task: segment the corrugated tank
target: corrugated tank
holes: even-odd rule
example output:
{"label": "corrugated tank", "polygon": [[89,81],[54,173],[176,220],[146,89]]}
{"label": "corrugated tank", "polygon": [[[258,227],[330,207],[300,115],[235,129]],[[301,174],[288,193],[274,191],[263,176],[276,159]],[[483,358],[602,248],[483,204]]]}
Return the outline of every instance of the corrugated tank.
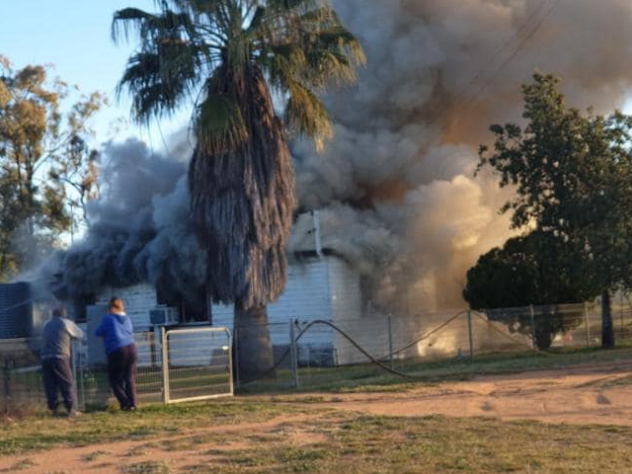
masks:
{"label": "corrugated tank", "polygon": [[46,316],[46,309],[40,304],[34,303],[31,293],[29,284],[24,282],[17,282],[19,283],[0,284],[0,339],[27,338],[38,336],[42,325]]}
{"label": "corrugated tank", "polygon": [[14,283],[12,284],[0,284],[0,339],[21,338],[29,336],[30,329],[28,320],[33,308],[30,299],[30,291],[28,283]]}

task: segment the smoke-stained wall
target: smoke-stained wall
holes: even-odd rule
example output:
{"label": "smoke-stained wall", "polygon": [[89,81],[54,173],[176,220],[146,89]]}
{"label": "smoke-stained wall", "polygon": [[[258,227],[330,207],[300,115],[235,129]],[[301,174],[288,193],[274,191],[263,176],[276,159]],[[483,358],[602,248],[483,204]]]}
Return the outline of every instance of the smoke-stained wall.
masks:
{"label": "smoke-stained wall", "polygon": [[598,2],[591,0],[335,0],[335,6],[348,27],[359,37],[367,52],[368,66],[360,72],[359,83],[354,89],[329,95],[327,102],[337,122],[334,139],[321,156],[307,142],[294,145],[300,202],[304,210],[320,208],[324,238],[368,277],[377,278],[375,298],[386,302],[407,299],[411,312],[461,306],[465,272],[479,256],[511,235],[507,217],[496,213],[509,190],[500,191],[493,176],[473,177],[478,145],[489,140],[488,125],[521,119],[521,84],[529,81],[535,68],[561,76],[569,102],[581,109],[592,105],[600,113],[622,105],[632,77],[632,3],[622,0]]}

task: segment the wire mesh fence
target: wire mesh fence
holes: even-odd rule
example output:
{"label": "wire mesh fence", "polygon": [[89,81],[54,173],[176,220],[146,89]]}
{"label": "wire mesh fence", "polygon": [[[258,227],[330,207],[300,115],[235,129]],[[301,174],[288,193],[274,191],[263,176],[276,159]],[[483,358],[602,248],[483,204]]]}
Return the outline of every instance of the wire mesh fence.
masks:
{"label": "wire mesh fence", "polygon": [[[134,337],[138,352],[137,373],[137,387],[138,399],[142,403],[163,401],[162,352],[159,337],[152,331],[135,333]],[[105,406],[112,395],[108,379],[107,366],[103,363],[92,363],[89,359],[89,352],[85,346],[85,341],[80,341],[75,344],[74,354],[78,406],[82,409],[86,409]]]}
{"label": "wire mesh fence", "polygon": [[[178,401],[184,399],[199,399],[233,394],[231,359],[231,335],[227,330],[218,328],[200,328],[168,331],[163,330],[135,333],[135,343],[138,349],[137,376],[137,390],[140,403]],[[45,405],[46,398],[43,384],[40,356],[41,338],[0,340],[0,366],[2,370],[0,381],[0,410],[5,411],[19,405]],[[86,340],[74,341],[71,360],[75,382],[75,398],[78,408],[82,410],[106,406],[112,398],[107,372],[107,366],[102,363],[91,363]],[[163,360],[168,360],[168,364],[163,364]]]}
{"label": "wire mesh fence", "polygon": [[[233,363],[236,385],[243,389],[267,390],[291,387],[318,387],[342,378],[359,379],[389,372],[412,374],[423,364],[439,361],[469,361],[488,354],[504,355],[558,350],[564,348],[596,347],[601,345],[602,318],[600,305],[582,304],[549,305],[474,311],[468,310],[407,315],[370,313],[354,318],[331,320],[308,320],[297,317],[289,321],[264,325],[269,334],[274,356],[274,370],[250,383],[238,379],[244,364],[251,364],[251,360],[239,360],[239,344],[247,343],[249,334],[262,334],[261,327],[234,327],[234,338],[223,328],[206,327],[137,333],[135,339],[138,349],[138,394],[141,402],[176,401],[213,397],[232,394]],[[0,407],[13,403],[45,403],[39,356],[41,342],[37,339],[13,339],[0,341]],[[73,367],[76,377],[78,407],[82,409],[105,405],[111,397],[105,364],[91,363],[85,340],[73,348]],[[632,339],[632,308],[625,304],[613,304],[612,311],[615,339],[620,342]]]}
{"label": "wire mesh fence", "polygon": [[[275,371],[258,380],[246,384],[238,382],[239,387],[249,389],[267,389],[273,387],[318,387],[334,380],[340,381],[339,376],[361,378],[387,372],[409,373],[417,370],[420,364],[439,361],[468,361],[484,355],[516,354],[558,350],[564,348],[596,347],[601,345],[602,316],[600,306],[590,303],[533,306],[476,311],[470,310],[404,315],[367,314],[359,318],[320,321],[295,319],[289,322],[270,325],[270,337],[275,357]],[[628,306],[613,306],[612,313],[616,340],[622,342],[632,338],[632,309]]]}
{"label": "wire mesh fence", "polygon": [[39,357],[40,340],[36,338],[28,339],[23,338],[4,340],[0,341],[0,366],[2,370],[2,375],[0,379],[0,410],[4,411],[9,406],[17,404],[35,404],[44,403],[45,399],[41,374],[41,367]]}

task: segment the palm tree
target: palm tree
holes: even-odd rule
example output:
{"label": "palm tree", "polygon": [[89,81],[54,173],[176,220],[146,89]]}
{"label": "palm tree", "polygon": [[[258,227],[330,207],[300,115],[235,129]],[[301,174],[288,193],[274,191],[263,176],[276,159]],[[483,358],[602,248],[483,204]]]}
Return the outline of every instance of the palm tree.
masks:
{"label": "palm tree", "polygon": [[[366,60],[357,38],[346,30],[327,0],[156,0],[157,13],[131,8],[116,11],[111,32],[115,41],[135,33],[140,41],[140,49],[131,56],[119,85],[119,91],[128,90],[133,97],[132,114],[141,123],[171,114],[189,100],[195,104],[192,128],[196,143],[188,174],[192,217],[200,242],[208,250],[207,283],[209,297],[216,303],[234,304],[241,380],[247,381],[270,372],[273,366],[272,348],[267,327],[266,304],[276,300],[285,287],[287,268],[286,247],[296,206],[295,179],[285,134],[297,133],[312,137],[320,149],[332,133],[330,117],[318,94],[331,84],[345,85],[354,82],[356,67]],[[275,112],[273,96],[282,107],[282,119]]]}

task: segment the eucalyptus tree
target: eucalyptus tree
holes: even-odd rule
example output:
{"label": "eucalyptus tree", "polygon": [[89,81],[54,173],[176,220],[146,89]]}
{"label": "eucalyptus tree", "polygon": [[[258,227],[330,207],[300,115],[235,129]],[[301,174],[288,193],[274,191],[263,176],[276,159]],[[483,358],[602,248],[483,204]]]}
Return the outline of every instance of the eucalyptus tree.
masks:
{"label": "eucalyptus tree", "polygon": [[188,103],[193,103],[192,128],[196,144],[191,161],[188,176],[193,224],[202,245],[208,249],[207,286],[209,296],[215,303],[234,304],[241,378],[248,381],[272,370],[273,359],[267,324],[266,305],[278,298],[284,288],[287,270],[286,247],[296,206],[295,179],[287,143],[289,134],[303,134],[313,138],[319,149],[332,134],[331,119],[319,95],[331,84],[342,85],[354,82],[357,68],[365,59],[360,43],[343,25],[327,0],[158,0],[155,13],[128,7],[115,13],[112,31],[114,40],[127,39],[130,33],[135,34],[141,46],[130,58],[118,88],[132,94],[132,115],[140,123],[163,118]]}
{"label": "eucalyptus tree", "polygon": [[65,236],[73,233],[77,220],[74,210],[79,203],[84,204],[95,197],[98,170],[95,153],[89,146],[93,133],[89,122],[106,102],[105,97],[97,91],[70,104],[72,87],[58,78],[52,80],[50,68],[39,65],[28,65],[16,70],[9,59],[0,55],[0,281],[4,281],[33,265],[39,264],[49,251],[64,246]]}

